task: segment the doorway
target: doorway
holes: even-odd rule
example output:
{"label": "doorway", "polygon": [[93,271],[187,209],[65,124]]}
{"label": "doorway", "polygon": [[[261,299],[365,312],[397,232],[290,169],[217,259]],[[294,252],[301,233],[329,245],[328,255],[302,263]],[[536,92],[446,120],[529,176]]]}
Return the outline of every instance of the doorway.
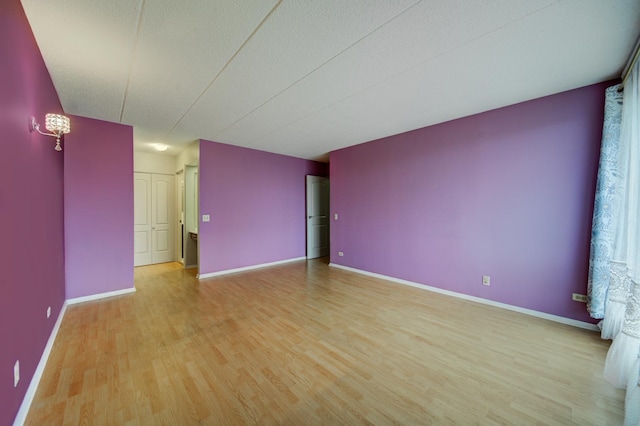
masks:
{"label": "doorway", "polygon": [[329,215],[330,186],[328,178],[308,175],[306,178],[306,228],[307,250],[306,248],[307,259],[313,259],[328,256],[330,252]]}
{"label": "doorway", "polygon": [[178,208],[177,209],[178,220],[176,234],[176,245],[177,261],[183,265],[185,264],[185,228],[185,187],[184,170],[179,170],[176,174],[176,185],[177,195],[176,199]]}
{"label": "doorway", "polygon": [[199,264],[198,226],[199,210],[198,167],[186,165],[184,171],[184,197],[185,201],[184,206],[184,239],[185,243],[184,248],[184,262],[185,268],[196,268]]}

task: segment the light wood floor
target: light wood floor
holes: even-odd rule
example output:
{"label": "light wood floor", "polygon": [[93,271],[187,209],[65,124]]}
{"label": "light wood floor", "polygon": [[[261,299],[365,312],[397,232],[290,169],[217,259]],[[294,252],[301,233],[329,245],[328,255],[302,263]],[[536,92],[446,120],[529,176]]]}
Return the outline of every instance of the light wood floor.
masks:
{"label": "light wood floor", "polygon": [[323,260],[296,263],[200,281],[174,264],[135,268],[137,293],[68,307],[26,423],[34,425],[75,424],[295,424],[560,424],[601,425],[622,423],[624,394],[603,381],[602,371],[608,343],[599,339],[597,333],[331,268]]}

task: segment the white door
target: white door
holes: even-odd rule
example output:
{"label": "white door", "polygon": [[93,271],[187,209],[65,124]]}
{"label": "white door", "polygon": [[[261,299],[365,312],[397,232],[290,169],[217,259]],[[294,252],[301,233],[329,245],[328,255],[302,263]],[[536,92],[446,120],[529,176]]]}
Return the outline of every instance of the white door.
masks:
{"label": "white door", "polygon": [[307,224],[307,259],[312,259],[329,255],[329,179],[324,177],[312,176],[306,176]]}
{"label": "white door", "polygon": [[152,182],[152,193],[151,197],[152,205],[152,263],[161,263],[175,261],[174,250],[174,240],[175,232],[172,225],[175,223],[174,217],[175,207],[175,180],[174,176],[154,174],[151,176]]}
{"label": "white door", "polygon": [[134,173],[134,266],[138,266],[159,263],[174,261],[174,230],[175,198],[174,193],[175,189],[174,176],[144,173]]}
{"label": "white door", "polygon": [[152,246],[151,199],[151,175],[146,173],[134,173],[134,266],[144,265],[152,263]]}

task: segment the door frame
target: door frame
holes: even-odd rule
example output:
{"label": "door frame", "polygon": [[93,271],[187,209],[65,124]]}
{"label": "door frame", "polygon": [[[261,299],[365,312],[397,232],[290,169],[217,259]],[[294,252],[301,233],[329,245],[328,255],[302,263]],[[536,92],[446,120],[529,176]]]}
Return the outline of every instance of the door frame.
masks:
{"label": "door frame", "polygon": [[184,168],[175,173],[176,183],[176,225],[177,223],[176,232],[176,244],[175,248],[176,258],[178,262],[184,264],[185,263],[184,259],[186,240],[185,242],[186,235],[185,222],[185,195]]}

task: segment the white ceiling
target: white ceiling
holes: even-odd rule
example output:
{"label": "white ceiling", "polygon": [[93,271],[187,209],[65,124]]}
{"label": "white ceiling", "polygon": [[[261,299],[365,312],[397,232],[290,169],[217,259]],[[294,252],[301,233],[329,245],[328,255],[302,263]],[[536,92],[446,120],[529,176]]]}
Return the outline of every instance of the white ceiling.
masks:
{"label": "white ceiling", "polygon": [[199,138],[304,158],[326,160],[329,151],[527,100],[619,77],[640,32],[640,1],[634,0],[263,0],[21,0],[65,112],[134,126],[135,150],[152,152],[151,143],[163,142],[172,146],[166,153],[174,156],[192,141]]}

